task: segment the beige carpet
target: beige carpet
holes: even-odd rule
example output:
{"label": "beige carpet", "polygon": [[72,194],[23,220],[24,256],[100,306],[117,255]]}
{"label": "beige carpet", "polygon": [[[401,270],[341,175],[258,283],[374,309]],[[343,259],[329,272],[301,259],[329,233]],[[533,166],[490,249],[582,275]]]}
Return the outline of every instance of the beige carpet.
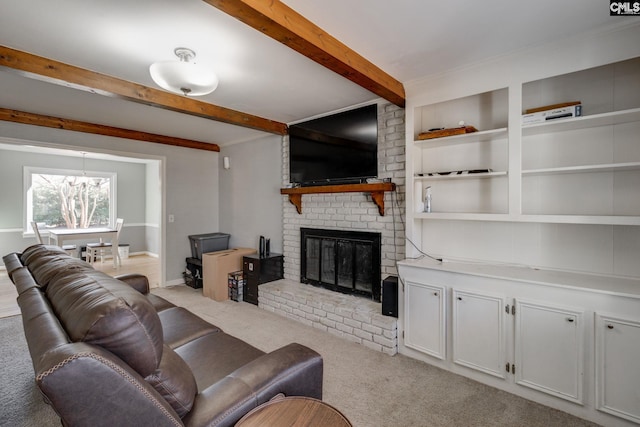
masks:
{"label": "beige carpet", "polygon": [[0,427],[60,427],[60,420],[51,407],[45,404],[42,396],[35,385],[33,367],[24,335],[21,316],[17,315],[0,319],[0,338],[2,342],[0,349]]}
{"label": "beige carpet", "polygon": [[389,356],[264,310],[244,302],[216,302],[202,296],[201,290],[194,290],[184,285],[166,288],[154,289],[154,293],[186,308],[229,333],[265,351],[270,351],[292,342],[299,342],[319,352],[324,358],[324,400],[341,410],[351,421],[355,427],[407,427],[468,426],[596,426],[594,424],[553,409],[540,405],[401,355]]}

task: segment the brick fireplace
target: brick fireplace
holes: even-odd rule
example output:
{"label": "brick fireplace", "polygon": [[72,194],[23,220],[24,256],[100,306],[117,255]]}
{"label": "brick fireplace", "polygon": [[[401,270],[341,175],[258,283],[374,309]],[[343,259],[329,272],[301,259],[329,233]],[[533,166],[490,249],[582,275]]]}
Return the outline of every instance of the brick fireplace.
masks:
{"label": "brick fireplace", "polygon": [[[283,210],[283,230],[284,280],[260,285],[260,306],[276,313],[301,321],[388,354],[395,354],[397,350],[397,319],[381,315],[381,304],[365,298],[337,293],[307,285],[300,284],[301,270],[301,255],[300,228],[313,228],[360,231],[380,233],[380,280],[390,275],[397,275],[396,261],[404,259],[405,253],[404,225],[405,199],[405,114],[404,109],[383,101],[378,106],[378,175],[380,179],[389,178],[396,186],[396,192],[386,192],[384,196],[384,216],[380,215],[377,207],[366,193],[309,194],[303,196],[304,209],[299,215],[286,196],[282,196]],[[282,155],[283,187],[289,183],[289,142],[286,136],[283,140]]]}
{"label": "brick fireplace", "polygon": [[[396,185],[396,193],[386,192],[384,197],[385,215],[380,216],[377,208],[367,193],[310,194],[303,196],[304,209],[299,215],[286,196],[282,196],[283,210],[283,232],[284,274],[285,278],[298,281],[300,277],[300,227],[379,232],[381,235],[381,275],[382,279],[390,275],[397,275],[395,261],[404,259],[405,251],[404,227],[399,214],[404,218],[405,202],[405,132],[404,109],[389,103],[378,104],[378,175],[379,179],[390,178]],[[288,140],[285,136],[282,150],[283,158],[282,167],[284,187],[289,183]]]}
{"label": "brick fireplace", "polygon": [[300,282],[310,284],[346,294],[354,294],[362,296],[377,302],[381,302],[380,245],[380,233],[326,229],[301,228],[300,240],[301,244],[301,271]]}

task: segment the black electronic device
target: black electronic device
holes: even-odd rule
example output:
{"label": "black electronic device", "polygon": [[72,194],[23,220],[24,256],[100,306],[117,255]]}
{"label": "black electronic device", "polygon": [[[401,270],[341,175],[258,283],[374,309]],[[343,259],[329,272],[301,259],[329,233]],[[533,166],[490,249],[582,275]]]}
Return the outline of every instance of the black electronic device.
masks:
{"label": "black electronic device", "polygon": [[262,256],[258,254],[245,255],[243,258],[243,273],[245,281],[243,301],[258,305],[258,285],[276,280],[282,279],[284,275],[284,255],[275,253]]}
{"label": "black electronic device", "polygon": [[387,316],[398,317],[398,277],[394,276],[389,276],[383,280],[382,285],[382,314]]}
{"label": "black electronic device", "polygon": [[377,143],[378,135],[377,104],[371,105],[289,126],[289,148],[290,182],[295,185],[308,186],[366,182],[366,179],[377,177]]}

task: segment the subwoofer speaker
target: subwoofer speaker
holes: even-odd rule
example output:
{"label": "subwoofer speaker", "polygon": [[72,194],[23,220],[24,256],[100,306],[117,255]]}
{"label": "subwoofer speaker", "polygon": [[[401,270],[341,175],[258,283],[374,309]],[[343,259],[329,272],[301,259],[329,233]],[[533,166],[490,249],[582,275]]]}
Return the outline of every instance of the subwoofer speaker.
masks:
{"label": "subwoofer speaker", "polygon": [[398,277],[394,276],[389,276],[383,280],[382,285],[382,314],[387,316],[398,317]]}

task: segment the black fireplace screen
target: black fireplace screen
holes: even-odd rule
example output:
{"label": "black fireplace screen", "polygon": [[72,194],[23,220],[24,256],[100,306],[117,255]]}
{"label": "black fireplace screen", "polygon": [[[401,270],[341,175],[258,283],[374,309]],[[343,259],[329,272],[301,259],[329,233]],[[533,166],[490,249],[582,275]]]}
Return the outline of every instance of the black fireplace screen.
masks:
{"label": "black fireplace screen", "polygon": [[381,262],[381,233],[335,230],[301,228],[301,282],[327,288],[336,291],[367,296],[376,301],[380,302]]}

